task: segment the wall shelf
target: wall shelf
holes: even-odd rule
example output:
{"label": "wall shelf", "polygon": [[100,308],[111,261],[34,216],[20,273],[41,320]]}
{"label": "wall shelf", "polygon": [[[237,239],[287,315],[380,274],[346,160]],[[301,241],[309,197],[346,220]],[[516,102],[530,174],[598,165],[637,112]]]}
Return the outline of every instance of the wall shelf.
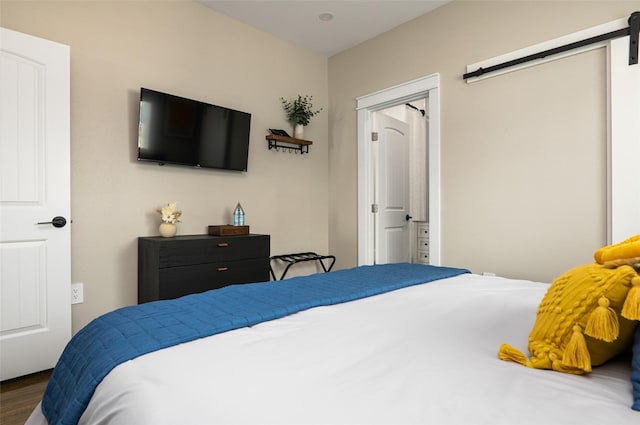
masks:
{"label": "wall shelf", "polygon": [[269,150],[274,149],[278,150],[280,149],[292,151],[298,151],[302,154],[309,152],[309,146],[314,142],[306,140],[289,137],[270,134],[266,136],[266,140],[270,143],[268,144]]}

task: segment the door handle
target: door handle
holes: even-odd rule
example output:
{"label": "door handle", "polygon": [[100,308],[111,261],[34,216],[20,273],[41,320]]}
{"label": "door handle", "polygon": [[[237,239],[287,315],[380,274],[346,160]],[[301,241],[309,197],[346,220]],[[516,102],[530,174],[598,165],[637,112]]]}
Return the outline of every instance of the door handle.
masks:
{"label": "door handle", "polygon": [[50,222],[39,222],[36,224],[51,224],[55,227],[58,228],[64,227],[66,225],[67,221],[64,217],[59,216],[55,216]]}
{"label": "door handle", "polygon": [[412,217],[412,215],[411,217],[408,213],[405,217],[405,220],[408,221],[413,218]]}

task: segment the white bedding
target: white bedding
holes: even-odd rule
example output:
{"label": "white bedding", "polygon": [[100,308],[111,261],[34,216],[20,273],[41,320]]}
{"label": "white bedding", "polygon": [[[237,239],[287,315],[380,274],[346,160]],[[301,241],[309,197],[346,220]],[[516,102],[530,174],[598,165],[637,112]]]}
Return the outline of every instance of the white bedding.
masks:
{"label": "white bedding", "polygon": [[[311,309],[277,320],[190,342],[142,356],[116,367],[99,386],[81,420],[81,424],[138,424],[556,424],[640,424],[640,413],[631,409],[630,358],[622,358],[595,369],[589,376],[577,376],[528,368],[497,359],[498,346],[505,341],[526,353],[528,335],[534,323],[537,306],[549,285],[545,284],[467,274],[347,303]],[[38,407],[26,424],[46,423]]]}

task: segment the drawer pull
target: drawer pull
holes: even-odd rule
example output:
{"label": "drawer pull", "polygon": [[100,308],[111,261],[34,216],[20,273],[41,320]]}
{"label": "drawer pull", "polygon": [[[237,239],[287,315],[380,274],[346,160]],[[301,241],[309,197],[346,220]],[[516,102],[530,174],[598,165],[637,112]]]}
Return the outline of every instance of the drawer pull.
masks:
{"label": "drawer pull", "polygon": [[222,272],[230,270],[227,268],[229,267],[218,267],[217,270],[218,272]]}
{"label": "drawer pull", "polygon": [[228,243],[224,242],[220,243],[218,243],[217,246],[220,247],[228,247],[229,245]]}

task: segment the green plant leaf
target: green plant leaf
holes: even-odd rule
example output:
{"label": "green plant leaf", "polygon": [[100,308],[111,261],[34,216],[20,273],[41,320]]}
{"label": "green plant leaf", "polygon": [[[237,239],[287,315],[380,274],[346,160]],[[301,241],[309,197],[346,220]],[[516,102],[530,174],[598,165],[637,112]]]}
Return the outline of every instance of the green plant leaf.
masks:
{"label": "green plant leaf", "polygon": [[300,124],[304,126],[308,125],[310,121],[310,118],[322,111],[322,108],[315,110],[314,111],[312,101],[313,97],[309,95],[298,95],[296,99],[290,100],[281,97],[282,105],[289,121],[293,124]]}

